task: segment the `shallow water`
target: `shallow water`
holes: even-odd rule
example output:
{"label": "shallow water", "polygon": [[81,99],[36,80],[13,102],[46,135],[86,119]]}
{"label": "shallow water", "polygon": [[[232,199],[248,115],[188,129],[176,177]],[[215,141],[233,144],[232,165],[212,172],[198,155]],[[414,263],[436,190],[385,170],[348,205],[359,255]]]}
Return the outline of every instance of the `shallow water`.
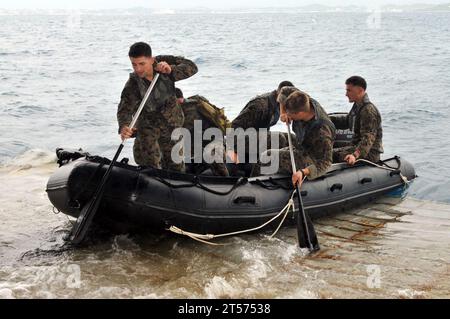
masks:
{"label": "shallow water", "polygon": [[[450,166],[449,101],[450,76],[446,68],[450,63],[450,46],[447,39],[450,17],[449,13],[382,14],[381,29],[364,28],[367,15],[351,13],[314,13],[289,15],[272,13],[268,14],[165,15],[147,16],[81,16],[77,24],[68,16],[0,16],[0,195],[0,298],[129,297],[187,297],[338,298],[342,297],[425,298],[449,297]],[[350,110],[344,95],[343,81],[355,72],[368,78],[370,96],[383,114],[385,156],[398,154],[414,164],[419,177],[412,185],[407,200],[384,198],[375,204],[318,221],[317,228],[322,247],[320,255],[304,257],[297,251],[295,229],[285,227],[272,241],[267,233],[235,237],[220,242],[227,246],[213,247],[172,235],[120,236],[98,240],[92,247],[75,250],[65,245],[62,239],[71,227],[71,221],[62,214],[55,215],[44,191],[47,179],[57,167],[53,150],[57,147],[82,147],[93,154],[112,156],[119,143],[115,113],[121,90],[131,70],[126,54],[129,44],[139,40],[151,41],[155,53],[183,54],[195,61],[201,72],[180,84],[186,95],[201,94],[225,109],[231,120],[252,96],[274,89],[281,80],[290,80],[319,100],[329,112]],[[124,151],[124,156],[131,157],[131,142]]]}
{"label": "shallow water", "polygon": [[[5,194],[0,201],[0,214],[5,219],[0,225],[0,298],[243,298],[441,298],[450,296],[450,235],[450,205],[409,198],[405,200],[387,196],[373,204],[331,217],[319,219],[315,223],[322,249],[318,254],[305,257],[297,248],[295,227],[282,228],[273,240],[268,232],[224,239],[216,242],[226,246],[210,246],[189,239],[168,234],[102,237],[98,236],[90,246],[77,249],[67,246],[62,239],[71,228],[71,221],[63,214],[54,214],[44,191],[48,176],[57,168],[50,153],[29,153],[17,167],[0,168],[0,193]],[[18,197],[20,191],[24,196]]]}

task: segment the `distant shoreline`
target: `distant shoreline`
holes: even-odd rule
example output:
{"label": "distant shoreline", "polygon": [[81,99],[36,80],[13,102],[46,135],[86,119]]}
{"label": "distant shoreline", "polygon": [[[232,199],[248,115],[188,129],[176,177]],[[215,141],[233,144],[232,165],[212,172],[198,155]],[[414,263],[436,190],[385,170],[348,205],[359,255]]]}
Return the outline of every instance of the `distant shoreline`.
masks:
{"label": "distant shoreline", "polygon": [[12,9],[0,8],[0,15],[63,15],[72,14],[77,11],[80,14],[121,15],[159,15],[182,14],[247,14],[256,13],[260,14],[265,13],[359,13],[364,13],[378,11],[384,13],[446,12],[450,12],[450,3],[445,4],[429,5],[425,4],[405,5],[364,6],[336,6],[314,5],[290,7],[249,7],[237,8],[219,9],[203,7],[197,7],[176,9],[168,8],[151,8],[139,7],[127,8],[105,9],[66,8],[64,9],[34,9],[30,8]]}

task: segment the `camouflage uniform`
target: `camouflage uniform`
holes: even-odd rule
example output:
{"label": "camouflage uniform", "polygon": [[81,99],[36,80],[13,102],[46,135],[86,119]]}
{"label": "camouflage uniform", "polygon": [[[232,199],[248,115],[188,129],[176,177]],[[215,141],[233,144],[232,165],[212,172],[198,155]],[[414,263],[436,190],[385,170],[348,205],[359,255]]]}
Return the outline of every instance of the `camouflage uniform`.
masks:
{"label": "camouflage uniform", "polygon": [[[171,74],[161,74],[152,92],[149,97],[136,125],[137,130],[133,150],[135,162],[139,165],[144,166],[148,166],[179,171],[184,171],[184,163],[177,164],[171,161],[171,152],[172,148],[178,141],[171,141],[171,134],[174,129],[183,125],[184,119],[183,112],[180,106],[176,102],[174,81],[178,81],[189,77],[193,75],[197,72],[197,66],[191,61],[181,57],[169,56],[156,56],[154,68],[158,62],[165,61],[171,66],[172,70]],[[117,116],[119,127],[119,134],[123,126],[128,126],[131,122],[132,116],[137,110],[142,99],[150,84],[149,80],[139,78],[135,73],[131,73],[129,79],[125,85],[121,95],[121,100],[118,106]]]}
{"label": "camouflage uniform", "polygon": [[335,118],[334,120],[335,124],[338,129],[346,129],[350,128],[354,133],[352,141],[350,146],[335,149],[333,155],[334,162],[343,162],[346,155],[354,153],[358,150],[360,154],[359,158],[368,160],[374,162],[378,162],[380,159],[380,154],[383,153],[382,136],[381,116],[375,105],[371,103],[367,94],[366,93],[362,103],[355,103],[347,117]]}
{"label": "camouflage uniform", "polygon": [[[308,179],[315,179],[325,174],[327,169],[332,165],[333,144],[335,137],[335,127],[322,107],[316,100],[310,98],[310,103],[315,112],[315,117],[308,122],[298,121],[293,121],[292,127],[295,134],[293,139],[294,157],[297,170],[308,168],[310,172]],[[269,156],[277,153],[279,157],[279,168],[278,173],[283,174],[292,174],[292,168],[289,147],[276,150],[271,150],[267,151]],[[257,164],[252,173],[253,177],[261,174],[261,164]]]}
{"label": "camouflage uniform", "polygon": [[[191,156],[195,155],[194,154],[194,121],[200,120],[202,124],[202,133],[209,128],[220,128],[210,119],[203,115],[201,111],[204,103],[208,104],[216,109],[207,99],[199,95],[195,95],[184,100],[184,102],[181,106],[184,114],[184,123],[183,127],[189,130],[191,135]],[[226,166],[226,157],[224,149],[223,151],[223,163],[217,163],[215,162],[209,165],[205,165],[206,167],[210,167],[214,175],[221,176],[230,176]],[[202,140],[202,148],[206,147],[210,142]],[[229,122],[225,116],[225,120],[228,124]],[[223,146],[223,140],[221,144]]]}
{"label": "camouflage uniform", "polygon": [[[246,105],[236,118],[232,121],[231,126],[233,129],[241,128],[245,130],[249,128],[254,128],[257,130],[262,129],[266,129],[268,130],[277,123],[280,117],[280,106],[276,99],[277,95],[277,90],[257,96],[248,102]],[[279,132],[279,149],[288,146],[287,133]],[[268,131],[267,148],[271,148],[271,132]],[[246,153],[250,148],[248,139],[246,139]],[[235,141],[235,151],[237,151],[237,144]],[[258,145],[258,151],[259,149],[259,143]]]}
{"label": "camouflage uniform", "polygon": [[251,128],[259,129],[264,128],[268,129],[274,125],[278,122],[280,116],[279,109],[279,105],[276,99],[277,92],[275,91],[257,96],[247,103],[247,104],[237,117],[232,121],[231,126],[235,129],[240,127],[244,129]]}

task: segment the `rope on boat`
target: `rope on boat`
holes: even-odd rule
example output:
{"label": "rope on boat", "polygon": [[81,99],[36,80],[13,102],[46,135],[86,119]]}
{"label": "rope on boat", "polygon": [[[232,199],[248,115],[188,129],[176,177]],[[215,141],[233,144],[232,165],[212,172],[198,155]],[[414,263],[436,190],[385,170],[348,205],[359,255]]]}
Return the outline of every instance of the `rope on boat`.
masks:
{"label": "rope on boat", "polygon": [[[275,216],[271,219],[265,223],[257,227],[253,228],[229,233],[219,234],[201,234],[185,231],[175,226],[171,226],[169,230],[177,234],[184,235],[190,238],[203,243],[216,246],[223,246],[227,244],[212,243],[210,240],[217,238],[236,235],[250,232],[258,230],[266,226],[274,221],[279,217],[284,214],[284,215],[276,230],[274,232],[269,238],[273,238],[279,230],[291,208],[292,208],[294,212],[294,203],[293,198],[297,190],[294,190],[288,202],[282,210]],[[380,165],[370,161],[363,159],[359,159],[354,163],[359,162],[364,162],[370,165],[389,171],[399,171],[399,175],[406,187],[410,181],[397,169],[385,166]],[[306,177],[304,177],[303,180],[304,181]]]}
{"label": "rope on boat", "polygon": [[405,186],[409,184],[410,182],[407,177],[403,175],[399,169],[395,169],[390,167],[380,165],[365,159],[357,159],[355,162],[355,163],[360,162],[364,162],[371,165],[379,168],[382,169],[390,171],[399,171],[399,175],[401,178]]}
{"label": "rope on boat", "polygon": [[175,226],[170,226],[169,230],[177,234],[184,235],[200,242],[211,245],[218,246],[223,246],[227,244],[221,244],[210,242],[210,240],[217,238],[236,235],[250,232],[258,230],[268,225],[274,221],[279,217],[283,215],[283,217],[280,223],[270,238],[274,237],[284,222],[290,210],[294,211],[294,203],[293,198],[296,192],[297,191],[293,191],[287,203],[283,209],[276,215],[268,221],[261,225],[257,227],[249,229],[234,232],[219,234],[201,234],[185,231]]}

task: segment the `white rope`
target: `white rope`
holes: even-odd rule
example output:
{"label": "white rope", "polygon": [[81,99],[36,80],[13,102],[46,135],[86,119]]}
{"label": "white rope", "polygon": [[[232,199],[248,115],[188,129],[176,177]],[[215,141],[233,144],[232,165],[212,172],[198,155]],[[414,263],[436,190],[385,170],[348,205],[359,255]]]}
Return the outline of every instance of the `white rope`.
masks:
{"label": "white rope", "polygon": [[227,245],[225,244],[220,244],[209,242],[211,239],[217,238],[236,235],[250,232],[258,230],[268,225],[274,221],[279,217],[284,214],[283,218],[275,231],[269,238],[273,238],[280,228],[289,212],[294,205],[293,198],[296,192],[294,191],[288,201],[284,208],[275,216],[268,221],[261,225],[257,227],[249,229],[233,232],[221,234],[199,234],[191,232],[185,231],[175,226],[170,226],[169,230],[177,234],[184,235],[193,239],[207,244],[219,246],[217,245]]}
{"label": "white rope", "polygon": [[[294,203],[293,198],[296,192],[296,189],[292,194],[288,202],[285,206],[278,214],[268,221],[261,225],[257,227],[249,229],[233,232],[221,234],[200,234],[186,231],[179,228],[175,226],[170,226],[169,231],[178,234],[183,235],[200,242],[211,245],[218,246],[224,246],[228,244],[221,244],[210,242],[212,239],[224,237],[237,235],[254,231],[258,230],[266,226],[274,221],[279,217],[284,214],[283,218],[274,232],[270,237],[272,239],[277,233],[281,227],[285,220],[292,207],[294,212]],[[386,170],[391,171],[395,171],[397,170],[388,167],[379,165],[370,161],[363,159],[359,159],[354,163],[359,162],[365,162],[376,167]],[[400,176],[405,184],[405,186],[410,182],[405,176],[400,173]],[[302,182],[307,178],[304,176]]]}
{"label": "white rope", "polygon": [[[287,210],[282,220],[275,231],[270,237],[272,239],[276,234],[283,224],[288,212],[288,210]],[[293,212],[295,211],[295,207],[294,203],[292,199],[297,190],[294,190],[294,191],[291,197],[291,205]],[[305,181],[306,177],[307,176],[303,176],[302,183]],[[301,189],[301,186],[298,188]],[[302,194],[298,195],[301,196],[301,195]]]}
{"label": "white rope", "polygon": [[285,207],[281,212],[283,212],[284,209],[285,211],[285,213],[281,221],[278,226],[274,232],[270,237],[270,239],[273,239],[278,232],[285,220],[290,209],[292,208],[293,213],[295,211],[294,202],[292,198],[296,191],[294,191],[288,203]]}

